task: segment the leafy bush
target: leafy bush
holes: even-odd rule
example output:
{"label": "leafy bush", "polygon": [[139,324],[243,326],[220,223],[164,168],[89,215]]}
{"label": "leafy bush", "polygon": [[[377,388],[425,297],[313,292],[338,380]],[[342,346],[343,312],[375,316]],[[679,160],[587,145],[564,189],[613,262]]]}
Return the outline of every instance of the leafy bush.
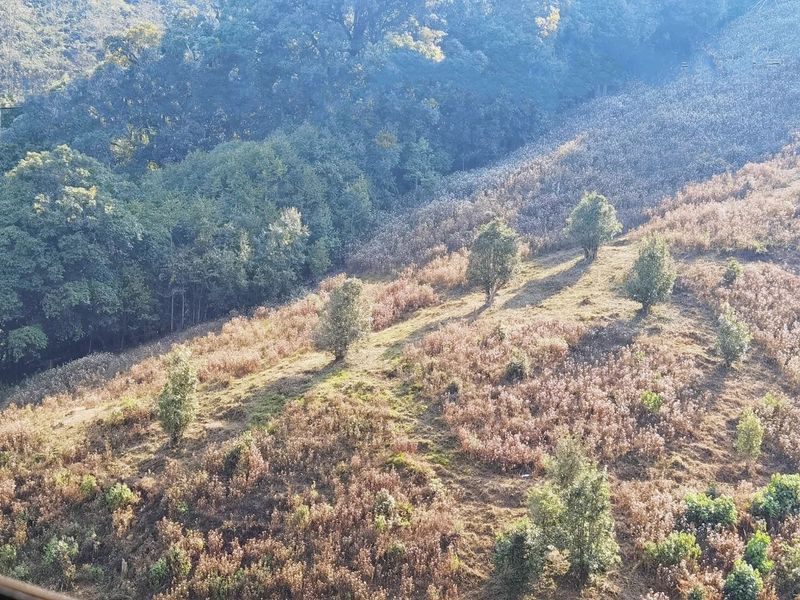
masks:
{"label": "leafy bush", "polygon": [[128,507],[138,502],[138,497],[125,483],[115,483],[107,492],[105,498],[107,505],[112,512],[122,508]]}
{"label": "leafy bush", "polygon": [[466,276],[469,284],[480,288],[486,294],[486,306],[490,305],[493,301],[497,291],[508,283],[520,262],[518,235],[500,219],[495,219],[481,228],[471,248]]}
{"label": "leafy bush", "polygon": [[783,519],[788,516],[800,513],[800,474],[787,475],[783,474],[773,474],[769,484],[755,495],[752,506],[753,515],[774,519]]}
{"label": "leafy bush", "polygon": [[530,361],[527,355],[522,352],[516,351],[512,356],[506,367],[505,374],[505,379],[510,382],[517,383],[523,381],[529,376],[530,370]]}
{"label": "leafy bush", "polygon": [[532,488],[529,497],[529,513],[531,521],[541,532],[542,540],[545,546],[551,546],[568,556],[571,574],[581,580],[591,575],[605,572],[619,562],[619,549],[615,537],[607,474],[588,461],[577,442],[567,437],[559,443],[547,468],[548,481]]}
{"label": "leafy bush", "polygon": [[744,555],[744,561],[759,572],[761,575],[765,575],[772,570],[774,563],[767,557],[772,539],[765,531],[759,530],[751,536],[746,545]]}
{"label": "leafy bush", "polygon": [[763,588],[763,582],[761,576],[758,571],[743,561],[737,561],[733,569],[726,579],[723,589],[723,596],[725,600],[757,600],[760,593]]}
{"label": "leafy bush", "polygon": [[775,577],[776,585],[783,595],[790,598],[794,598],[800,595],[800,542],[796,541],[792,544],[786,543],[781,544],[775,568]]}
{"label": "leafy bush", "polygon": [[99,488],[96,478],[93,475],[87,474],[82,477],[80,484],[80,491],[84,499],[89,500],[95,497]]}
{"label": "leafy bush", "polygon": [[656,236],[650,236],[644,242],[640,249],[639,254],[626,281],[626,289],[628,297],[642,304],[643,308],[647,310],[655,304],[666,300],[672,292],[677,274],[675,266],[667,245],[663,238]]}
{"label": "leafy bush", "polygon": [[618,220],[616,210],[606,197],[596,193],[589,193],[584,195],[568,217],[565,234],[583,249],[585,257],[589,260],[596,258],[599,247],[610,241],[622,231],[622,225]]}
{"label": "leafy bush", "polygon": [[743,271],[741,264],[735,259],[731,258],[727,263],[725,271],[723,275],[723,284],[730,287],[739,279]]}
{"label": "leafy bush", "polygon": [[198,376],[189,351],[182,347],[173,351],[167,358],[167,380],[159,396],[158,403],[158,416],[163,429],[168,433],[172,444],[176,444],[180,441],[189,425],[194,420],[197,409],[197,402],[196,391],[198,383]]}
{"label": "leafy bush", "polygon": [[643,393],[641,397],[642,403],[649,412],[653,414],[658,414],[663,406],[663,399],[661,395],[657,393],[648,390]]}
{"label": "leafy bush", "polygon": [[645,553],[648,559],[658,565],[667,566],[674,566],[684,562],[696,562],[700,559],[701,551],[694,534],[679,532],[673,532],[667,538],[660,542],[656,543],[649,543],[645,548]]}
{"label": "leafy bush", "polygon": [[317,328],[314,332],[314,343],[318,350],[332,352],[337,360],[344,359],[351,345],[366,336],[371,328],[371,312],[363,294],[363,283],[354,277],[346,280],[333,290],[321,316]]}
{"label": "leafy bush", "polygon": [[72,585],[77,571],[73,561],[76,557],[79,549],[76,541],[72,538],[63,538],[53,537],[46,545],[44,549],[43,563],[52,577],[62,585],[68,587]]}
{"label": "leafy bush", "polygon": [[698,526],[715,525],[732,526],[737,523],[738,517],[734,500],[730,497],[724,496],[713,498],[704,493],[688,494],[685,498],[685,517],[688,522]]}
{"label": "leafy bush", "polygon": [[727,366],[731,366],[735,362],[745,355],[749,348],[751,340],[751,336],[745,323],[739,320],[737,316],[729,306],[724,306],[722,314],[718,317],[717,334],[717,347],[723,358]]}
{"label": "leafy bush", "polygon": [[693,587],[688,593],[685,600],[706,600],[707,596],[706,590],[701,587]]}
{"label": "leafy bush", "polygon": [[0,545],[0,574],[8,574],[14,566],[17,560],[17,550],[15,546],[9,543]]}
{"label": "leafy bush", "polygon": [[527,518],[519,521],[511,527],[509,531],[499,535],[496,540],[492,557],[496,576],[506,585],[513,594],[519,594],[528,588],[530,583],[538,579],[543,567],[545,548],[542,544],[541,532]]}
{"label": "leafy bush", "polygon": [[737,452],[748,460],[752,461],[760,457],[764,434],[764,428],[759,418],[752,409],[747,409],[742,413],[737,424],[735,447]]}

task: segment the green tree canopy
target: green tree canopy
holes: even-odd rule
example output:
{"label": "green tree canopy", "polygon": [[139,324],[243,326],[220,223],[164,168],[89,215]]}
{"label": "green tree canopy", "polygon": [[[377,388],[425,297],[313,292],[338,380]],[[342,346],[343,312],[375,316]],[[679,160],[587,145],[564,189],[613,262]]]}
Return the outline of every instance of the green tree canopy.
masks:
{"label": "green tree canopy", "polygon": [[672,292],[677,274],[676,268],[668,247],[664,239],[658,236],[651,236],[646,239],[641,247],[636,261],[628,276],[626,283],[626,290],[629,297],[633,300],[641,303],[644,310],[649,310],[654,304],[665,301]]}
{"label": "green tree canopy", "polygon": [[487,306],[492,303],[498,290],[508,283],[513,275],[519,263],[519,244],[517,234],[500,219],[496,219],[481,228],[471,248],[467,273],[467,278],[470,284],[481,288],[485,293]]}
{"label": "green tree canopy", "polygon": [[609,242],[622,231],[622,225],[617,218],[616,211],[606,197],[596,193],[585,194],[567,219],[566,234],[583,248],[585,257],[590,260],[596,258],[599,247]]}

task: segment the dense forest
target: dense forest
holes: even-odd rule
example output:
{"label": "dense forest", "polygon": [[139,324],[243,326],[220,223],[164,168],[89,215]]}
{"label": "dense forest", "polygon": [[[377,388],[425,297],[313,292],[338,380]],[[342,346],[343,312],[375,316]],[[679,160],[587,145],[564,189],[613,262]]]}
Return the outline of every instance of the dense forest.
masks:
{"label": "dense forest", "polygon": [[190,3],[57,3],[14,1],[0,16],[7,52],[0,76],[0,96],[24,102],[22,112],[0,136],[0,167],[5,173],[0,190],[0,362],[6,374],[26,372],[48,360],[59,361],[96,350],[118,348],[236,310],[284,298],[343,262],[388,214],[426,201],[447,173],[488,164],[551,130],[568,110],[597,95],[612,92],[631,78],[655,80],[673,71],[716,30],[748,7],[746,0],[643,2],[540,1],[350,2],[228,0]]}

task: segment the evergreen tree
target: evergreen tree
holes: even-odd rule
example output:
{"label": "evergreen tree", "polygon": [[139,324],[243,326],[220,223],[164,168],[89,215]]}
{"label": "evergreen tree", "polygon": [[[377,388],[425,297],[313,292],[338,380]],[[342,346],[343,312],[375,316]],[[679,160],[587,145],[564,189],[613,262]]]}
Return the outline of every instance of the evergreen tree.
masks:
{"label": "evergreen tree", "polygon": [[717,330],[717,347],[726,365],[730,367],[747,353],[751,340],[751,336],[745,323],[738,319],[733,310],[727,305],[725,305],[722,314],[719,316]]}
{"label": "evergreen tree", "polygon": [[617,218],[616,210],[606,197],[596,193],[591,193],[584,196],[568,217],[566,231],[567,236],[573,239],[583,249],[586,259],[595,260],[600,246],[609,242],[622,231],[622,225]]}
{"label": "evergreen tree", "polygon": [[665,301],[672,292],[676,276],[676,270],[666,242],[657,235],[646,239],[643,245],[640,249],[638,257],[628,277],[626,284],[626,291],[630,298],[641,303],[645,311],[649,310],[654,304]]}
{"label": "evergreen tree", "polygon": [[481,228],[471,250],[467,272],[467,279],[471,285],[480,287],[486,293],[486,306],[491,305],[498,290],[509,282],[519,263],[518,235],[500,219],[496,219]]}
{"label": "evergreen tree", "polygon": [[317,349],[333,353],[337,361],[345,358],[352,344],[365,336],[371,328],[371,316],[370,309],[363,295],[363,284],[359,279],[350,278],[333,291],[321,317],[314,335],[314,341]]}
{"label": "evergreen tree", "polygon": [[158,399],[158,418],[165,432],[169,434],[172,445],[179,443],[190,423],[195,419],[197,407],[196,389],[198,382],[197,374],[188,350],[181,346],[169,354],[167,358],[167,366],[168,370],[167,379]]}

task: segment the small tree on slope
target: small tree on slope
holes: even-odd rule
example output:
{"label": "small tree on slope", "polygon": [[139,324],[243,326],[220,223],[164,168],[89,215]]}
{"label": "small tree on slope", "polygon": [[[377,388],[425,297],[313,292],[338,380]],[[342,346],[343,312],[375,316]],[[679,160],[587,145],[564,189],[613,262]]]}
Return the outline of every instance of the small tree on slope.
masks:
{"label": "small tree on slope", "polygon": [[622,231],[622,225],[618,220],[615,208],[606,197],[596,193],[591,193],[584,196],[568,217],[566,229],[566,234],[582,247],[586,259],[595,260],[600,246],[609,242]]}
{"label": "small tree on slope", "polygon": [[186,348],[180,347],[169,354],[167,358],[168,373],[166,382],[159,396],[158,403],[158,417],[163,429],[170,435],[170,440],[173,445],[179,443],[189,425],[194,419],[196,415],[197,405],[196,391],[198,380],[196,371],[189,352]]}
{"label": "small tree on slope", "polygon": [[740,321],[730,306],[725,305],[721,315],[719,316],[717,328],[717,347],[725,362],[726,366],[730,367],[747,353],[752,339],[746,324]]}
{"label": "small tree on slope", "polygon": [[629,297],[634,300],[641,303],[645,311],[649,310],[653,305],[667,299],[673,290],[676,274],[675,266],[666,243],[663,239],[657,236],[653,236],[646,239],[643,245],[640,249],[638,257],[628,277],[626,284],[626,290]]}
{"label": "small tree on slope", "polygon": [[318,326],[314,333],[314,342],[317,349],[333,353],[337,361],[345,358],[349,349],[352,344],[365,336],[371,328],[371,314],[369,306],[363,295],[363,284],[359,279],[349,278],[333,291],[320,319]]}
{"label": "small tree on slope", "polygon": [[498,290],[508,283],[519,263],[519,246],[517,234],[500,219],[496,219],[482,227],[471,249],[467,273],[467,279],[471,285],[480,287],[486,293],[486,307],[491,305]]}

